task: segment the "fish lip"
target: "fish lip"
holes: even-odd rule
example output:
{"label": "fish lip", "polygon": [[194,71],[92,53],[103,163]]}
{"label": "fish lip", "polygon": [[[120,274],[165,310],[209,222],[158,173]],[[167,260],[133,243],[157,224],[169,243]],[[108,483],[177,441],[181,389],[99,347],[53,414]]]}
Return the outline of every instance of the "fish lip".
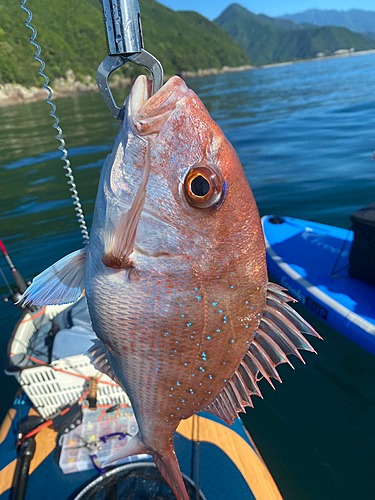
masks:
{"label": "fish lip", "polygon": [[135,118],[138,112],[151,96],[152,94],[152,82],[145,75],[141,75],[137,77],[137,78],[131,90],[129,98],[129,103],[131,120],[134,125]]}

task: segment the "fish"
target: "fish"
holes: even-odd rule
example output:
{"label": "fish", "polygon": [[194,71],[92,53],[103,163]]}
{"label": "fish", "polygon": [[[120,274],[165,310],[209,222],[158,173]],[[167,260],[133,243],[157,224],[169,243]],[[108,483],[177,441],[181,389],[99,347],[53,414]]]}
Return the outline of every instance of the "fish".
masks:
{"label": "fish", "polygon": [[276,368],[281,363],[291,363],[287,355],[293,354],[303,361],[299,350],[315,351],[303,334],[320,335],[288,304],[293,300],[284,288],[268,282],[265,242],[257,205],[237,154],[198,96],[176,75],[152,96],[151,81],[139,75],[125,104],[124,117],[112,151],[105,161],[100,178],[89,243],[84,248],[70,254],[36,277],[23,296],[25,303],[48,305],[70,303],[79,299],[85,289],[92,326],[97,337],[87,354],[96,368],[109,376],[122,387],[129,397],[138,423],[138,432],[109,462],[140,453],[149,453],[178,500],[188,500],[173,443],[173,436],[180,422],[202,410],[212,413],[229,424],[252,403],[252,395],[262,396],[258,383],[263,377],[274,387],[272,379],[281,380]]}

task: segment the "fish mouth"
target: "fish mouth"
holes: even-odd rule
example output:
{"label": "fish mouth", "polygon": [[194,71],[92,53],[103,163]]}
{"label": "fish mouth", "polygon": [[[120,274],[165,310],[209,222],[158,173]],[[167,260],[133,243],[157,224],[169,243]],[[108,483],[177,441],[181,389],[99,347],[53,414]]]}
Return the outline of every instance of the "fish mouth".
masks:
{"label": "fish mouth", "polygon": [[158,135],[168,120],[175,110],[177,105],[191,92],[181,78],[177,76],[170,78],[159,91],[152,95],[152,82],[144,75],[140,75],[135,82],[131,91],[129,102],[131,122],[134,130],[139,136],[146,136],[155,134]]}

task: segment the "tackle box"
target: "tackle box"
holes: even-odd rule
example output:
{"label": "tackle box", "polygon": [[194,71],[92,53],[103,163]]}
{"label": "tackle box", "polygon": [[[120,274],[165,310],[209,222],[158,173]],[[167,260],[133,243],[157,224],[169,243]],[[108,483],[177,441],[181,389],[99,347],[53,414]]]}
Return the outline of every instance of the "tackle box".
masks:
{"label": "tackle box", "polygon": [[[83,409],[83,420],[81,424],[67,433],[62,435],[60,440],[61,450],[59,465],[64,474],[87,470],[94,468],[93,459],[100,468],[102,463],[120,450],[130,438],[136,434],[138,427],[131,407],[121,407],[117,410],[106,414],[105,410],[99,408],[94,411],[87,409]],[[135,455],[121,460],[117,463],[123,463],[151,458],[149,455]],[[121,435],[110,436],[117,433]]]}

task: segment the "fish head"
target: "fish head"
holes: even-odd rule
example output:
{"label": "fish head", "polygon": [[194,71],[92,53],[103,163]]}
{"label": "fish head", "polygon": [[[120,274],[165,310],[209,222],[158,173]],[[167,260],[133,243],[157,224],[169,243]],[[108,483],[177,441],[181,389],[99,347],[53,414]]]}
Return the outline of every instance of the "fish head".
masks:
{"label": "fish head", "polygon": [[[122,268],[133,267],[151,257],[157,257],[159,268],[165,258],[174,257],[179,266],[191,266],[191,261],[199,261],[200,268],[212,268],[214,262],[220,262],[222,266],[235,260],[257,267],[263,282],[265,275],[265,251],[259,215],[253,196],[236,152],[196,94],[177,76],[171,78],[155,95],[151,95],[151,82],[144,76],[139,76],[127,100],[124,119],[114,150],[105,167],[104,193],[106,200],[105,247],[102,261],[109,267]],[[116,239],[118,257],[110,253]]]}

